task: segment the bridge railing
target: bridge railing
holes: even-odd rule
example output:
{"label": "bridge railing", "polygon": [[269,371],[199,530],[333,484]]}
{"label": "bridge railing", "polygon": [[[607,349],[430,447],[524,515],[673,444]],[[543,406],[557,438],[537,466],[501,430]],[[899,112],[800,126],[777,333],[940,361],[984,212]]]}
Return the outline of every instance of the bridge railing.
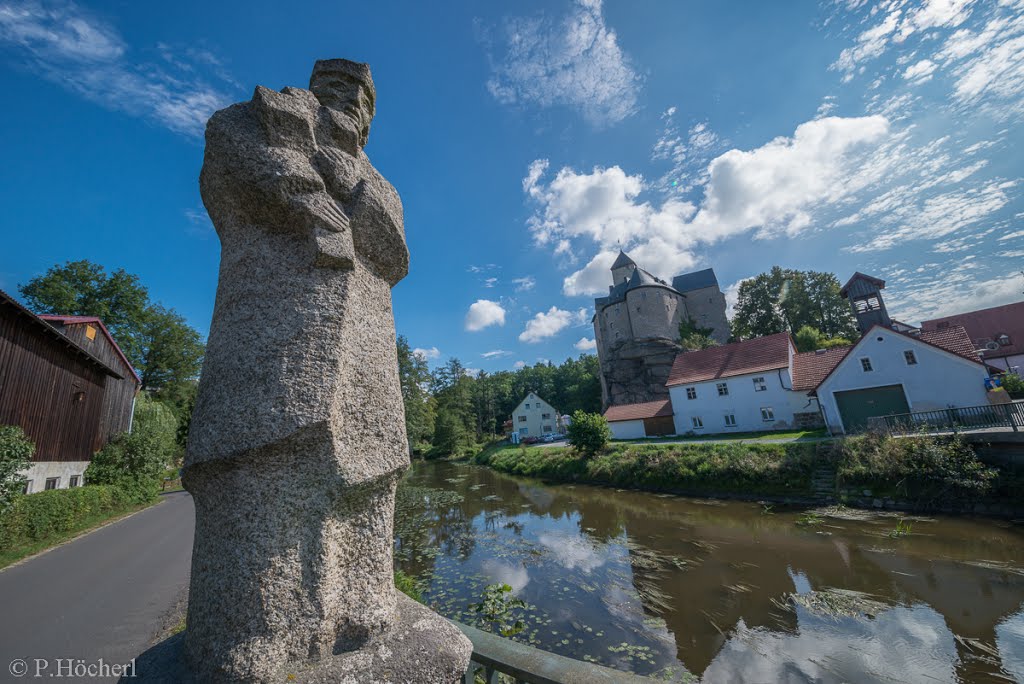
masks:
{"label": "bridge railing", "polygon": [[923,432],[957,432],[997,428],[1008,428],[1016,432],[1024,428],[1024,403],[1008,403],[907,413],[868,418],[868,430],[883,432],[890,434],[909,434]]}
{"label": "bridge railing", "polygon": [[496,684],[510,681],[531,684],[650,684],[650,679],[629,673],[551,653],[459,623],[453,622],[473,643],[472,659],[468,671],[463,675],[462,684],[474,684],[479,673],[486,684]]}

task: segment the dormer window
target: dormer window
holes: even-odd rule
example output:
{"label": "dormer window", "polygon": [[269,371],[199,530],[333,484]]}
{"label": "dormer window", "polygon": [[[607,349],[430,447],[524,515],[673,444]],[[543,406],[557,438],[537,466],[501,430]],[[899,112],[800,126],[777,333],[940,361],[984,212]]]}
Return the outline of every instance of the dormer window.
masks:
{"label": "dormer window", "polygon": [[997,343],[1001,346],[1008,346],[1012,343],[1010,337],[1006,334],[1001,334],[996,337]]}

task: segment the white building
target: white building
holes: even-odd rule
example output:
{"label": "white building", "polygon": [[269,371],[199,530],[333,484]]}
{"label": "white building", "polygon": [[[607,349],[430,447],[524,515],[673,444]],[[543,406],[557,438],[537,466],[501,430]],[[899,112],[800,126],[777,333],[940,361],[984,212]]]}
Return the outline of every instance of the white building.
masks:
{"label": "white building", "polygon": [[805,391],[794,391],[791,371],[795,348],[787,332],[698,351],[683,352],[675,360],[667,383],[674,415],[675,432],[680,435],[688,433],[707,434],[776,430],[810,427],[820,424],[818,402]]}
{"label": "white building", "polygon": [[605,412],[604,416],[608,422],[614,439],[633,439],[674,434],[673,408],[670,399],[663,399],[654,401],[609,407]]}
{"label": "white building", "polygon": [[[987,367],[978,360],[969,336],[963,327],[950,327],[940,331],[923,331],[915,337],[876,324],[853,346],[829,351],[816,371],[820,375],[826,371],[812,392],[819,398],[826,422],[834,433],[862,430],[870,417],[941,409],[987,405],[989,401],[984,381],[989,375]],[[809,355],[800,354],[801,360]]]}
{"label": "white building", "polygon": [[542,437],[543,435],[557,432],[559,421],[559,414],[552,406],[539,397],[534,392],[530,392],[520,403],[512,413],[512,431],[520,439],[527,437]]}

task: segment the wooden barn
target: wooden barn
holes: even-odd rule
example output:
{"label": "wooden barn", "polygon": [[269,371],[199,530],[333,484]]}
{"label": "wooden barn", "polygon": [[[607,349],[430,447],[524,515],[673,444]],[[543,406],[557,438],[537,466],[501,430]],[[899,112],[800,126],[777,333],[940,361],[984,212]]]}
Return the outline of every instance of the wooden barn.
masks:
{"label": "wooden barn", "polygon": [[0,424],[19,425],[36,445],[33,463],[27,475],[29,492],[78,486],[83,483],[83,474],[94,453],[100,449],[116,434],[130,430],[134,399],[142,382],[100,320],[92,317],[37,316],[0,290]]}

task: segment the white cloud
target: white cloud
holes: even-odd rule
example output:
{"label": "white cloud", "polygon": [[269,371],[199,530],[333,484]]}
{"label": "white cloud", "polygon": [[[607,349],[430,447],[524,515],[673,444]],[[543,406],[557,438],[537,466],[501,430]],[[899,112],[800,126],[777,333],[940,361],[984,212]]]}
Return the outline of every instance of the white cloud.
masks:
{"label": "white cloud", "polygon": [[999,241],[1004,241],[1022,237],[1024,237],[1024,230],[1020,230],[1022,231],[1018,231],[1004,235],[998,238]]}
{"label": "white cloud", "polygon": [[479,331],[490,326],[495,325],[503,326],[505,322],[505,310],[499,303],[489,300],[482,299],[476,301],[470,306],[465,319],[465,329],[468,331]]}
{"label": "white cloud", "polygon": [[440,359],[441,353],[437,347],[432,347],[430,348],[414,348],[412,351],[413,354],[425,361]]}
{"label": "white cloud", "polygon": [[930,80],[937,67],[935,63],[928,59],[923,59],[907,68],[903,74],[903,78],[919,84]]}
{"label": "white cloud", "polygon": [[494,277],[489,277],[484,280],[484,287],[488,288],[492,288],[498,283],[498,278]]}
{"label": "white cloud", "polygon": [[590,339],[586,337],[582,337],[579,341],[576,342],[574,346],[577,350],[584,351],[591,351],[596,349],[596,342],[594,339]]}
{"label": "white cloud", "polygon": [[508,356],[512,355],[510,351],[502,350],[499,349],[481,353],[481,356],[488,359]]}
{"label": "white cloud", "polygon": [[534,343],[553,336],[557,334],[574,323],[578,323],[582,316],[585,320],[586,310],[581,308],[576,314],[553,306],[546,312],[539,312],[528,322],[524,330],[518,338],[521,342]]}
{"label": "white cloud", "polygon": [[229,97],[219,88],[211,85],[200,75],[204,70],[234,86],[209,52],[183,49],[176,54],[166,45],[159,46],[164,65],[129,60],[129,50],[115,28],[70,3],[14,3],[0,1],[0,45],[12,46],[28,68],[69,90],[104,107],[149,119],[177,133],[192,136],[201,135],[207,119],[217,109],[229,103]]}
{"label": "white cloud", "polygon": [[492,74],[487,83],[488,90],[499,102],[535,104],[543,107],[566,105],[579,109],[589,122],[599,125],[620,122],[636,110],[640,79],[619,46],[615,32],[606,26],[600,0],[576,0],[568,16],[556,23],[545,17],[507,18],[500,33],[505,53],[492,67]]}
{"label": "white cloud", "polygon": [[519,360],[520,361],[516,361],[513,365],[514,368],[519,369],[524,368],[526,365],[525,361]]}
{"label": "white cloud", "polygon": [[519,292],[532,290],[536,285],[535,279],[531,276],[526,276],[513,279],[516,291]]}
{"label": "white cloud", "polygon": [[823,117],[799,125],[791,138],[781,136],[752,151],[730,150],[712,160],[707,168],[708,178],[700,208],[671,195],[659,205],[640,199],[645,187],[643,176],[626,174],[620,167],[596,168],[589,174],[563,168],[547,184],[534,163],[524,183],[524,189],[539,208],[527,222],[537,244],[546,245],[563,239],[588,240],[598,246],[599,252],[583,267],[564,279],[563,292],[567,295],[603,294],[610,283],[607,271],[620,246],[625,249],[647,269],[665,279],[695,265],[694,246],[712,242],[757,228],[761,237],[784,231],[791,236],[811,226],[814,209],[839,202],[878,179],[864,170],[862,162],[889,134],[889,122],[878,115],[854,118]]}
{"label": "white cloud", "polygon": [[927,268],[918,278],[899,278],[894,283],[895,296],[890,297],[896,317],[900,320],[917,322],[1005,304],[1021,300],[1024,295],[1024,278],[1018,273],[987,278],[980,278],[975,275],[977,269],[974,260],[967,260],[959,266],[944,272],[934,273],[935,269]]}

